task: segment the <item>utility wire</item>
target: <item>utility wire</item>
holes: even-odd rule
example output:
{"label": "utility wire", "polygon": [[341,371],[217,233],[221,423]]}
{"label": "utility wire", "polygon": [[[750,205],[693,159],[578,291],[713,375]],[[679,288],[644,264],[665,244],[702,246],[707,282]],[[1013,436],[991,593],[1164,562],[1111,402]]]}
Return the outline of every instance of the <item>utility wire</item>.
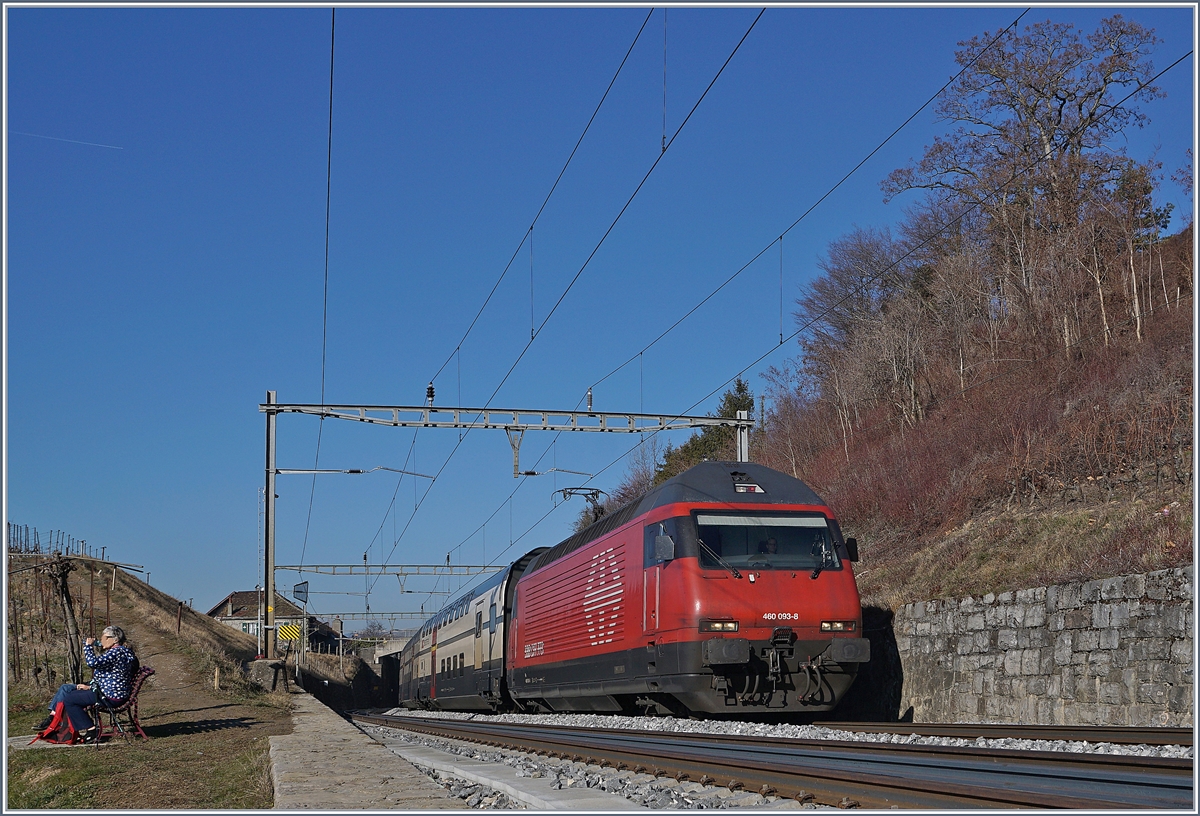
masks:
{"label": "utility wire", "polygon": [[663,105],[662,128],[662,150],[665,151],[666,147],[666,128],[667,106],[667,15],[668,9],[664,7],[663,26]]}
{"label": "utility wire", "polygon": [[[918,115],[942,93],[966,70],[985,52],[989,49],[1010,29],[1016,26],[1030,9],[1027,8],[1008,26],[997,34],[976,56],[971,62],[964,66],[961,70],[936,92],[873,150],[861,161],[853,168],[836,184],[811,206],[798,218],[776,239],[780,242],[781,261],[781,276],[782,274],[782,243],[783,237],[797,225],[822,202],[848,179],[852,175],[859,169],[876,153]],[[768,250],[776,241],[772,241],[715,290],[707,296],[694,307],[654,340],[640,351],[609,373],[595,383],[598,384],[612,376],[631,362],[635,357],[640,358],[643,353],[664,338],[667,334],[719,292],[741,273],[752,264]],[[751,367],[759,362],[778,348],[784,345],[786,341],[782,334],[782,327],[781,325],[780,341],[778,345],[771,349],[752,363],[744,368],[733,378],[727,380],[688,409],[683,412],[681,416],[696,408],[700,404],[712,396],[723,387],[737,377],[740,376]],[[645,443],[643,438],[639,443],[622,454],[607,465],[603,469],[588,480],[588,483],[597,476],[606,471],[619,461],[623,460],[626,456],[640,445]],[[820,318],[824,314],[841,304],[841,300],[838,303],[834,304],[824,313],[815,317],[807,324],[799,329],[786,339],[789,340],[797,336],[816,320]],[[958,216],[958,219],[953,220],[935,231],[932,235],[936,235],[949,226],[966,215],[968,210]],[[897,261],[892,265],[879,274],[884,274],[919,247],[919,245]],[[485,526],[503,507],[502,503],[483,524],[481,527]],[[474,532],[453,549],[459,548],[477,532],[479,528]],[[1002,189],[1021,174],[1017,173],[1000,188]],[[1178,60],[1158,75],[1160,76],[1188,55],[1185,56]],[[520,489],[520,484],[510,496],[508,500]],[[548,515],[543,517],[536,523],[540,524]],[[506,547],[497,557],[508,551]],[[550,443],[552,446],[557,437],[557,433],[555,437]],[[657,431],[651,434],[652,437],[658,433]],[[933,239],[931,236],[925,243]],[[1128,95],[1122,102],[1129,98]],[[579,404],[577,402],[576,410]]]}
{"label": "utility wire", "polygon": [[[331,9],[330,79],[329,84],[329,101],[327,147],[327,183],[323,301],[321,367],[320,400],[323,407],[325,400],[328,298],[331,191],[331,161],[333,110],[336,7]],[[302,546],[302,551],[299,564],[303,565],[310,528],[312,511],[315,497],[316,474],[314,472],[310,490],[310,497]],[[314,471],[319,467],[319,459],[325,416],[319,418],[318,435],[314,460]]]}
{"label": "utility wire", "polygon": [[[985,199],[970,204],[964,211],[932,231],[928,237],[853,291],[796,330],[786,340],[791,340],[807,330],[815,322],[831,312],[866,286],[893,269],[908,257],[932,241],[935,237],[963,219],[967,214],[983,205]],[[1051,358],[1062,352],[1077,348],[1106,334],[1106,330],[1100,330],[1064,347],[1027,361],[1020,361],[1017,365],[961,389],[950,395],[951,399],[961,396],[969,391],[1020,371],[1032,364]],[[688,414],[783,345],[782,341],[680,413],[680,417]],[[1115,104],[1101,118],[1116,110],[1124,103],[1194,53],[1189,51]],[[1011,177],[998,187],[996,194],[1049,158],[1048,153],[1041,156],[1028,166],[1015,172]],[[637,445],[632,446],[602,468],[584,483],[590,482],[616,465],[646,441],[641,439]],[[546,519],[558,508],[555,507],[540,518],[507,548],[495,556],[489,566]],[[859,431],[863,433],[896,420],[892,418]],[[1109,329],[1132,323],[1136,318],[1131,317]],[[1070,134],[1075,134],[1085,129],[1087,125],[1082,125]],[[661,432],[652,431],[650,438]],[[940,401],[936,400],[929,405],[936,405]]]}
{"label": "utility wire", "polygon": [[[651,8],[628,49],[575,145],[534,217],[528,230],[510,258],[504,269],[456,346],[456,350],[462,346],[519,254],[527,237],[532,237],[532,231],[566,171],[599,112],[655,9]],[[449,363],[453,356],[453,351],[443,363],[430,381],[435,381]]]}
{"label": "utility wire", "polygon": [[782,239],[839,188],[946,90],[1010,29],[1014,28],[1031,9],[1027,8],[1008,26],[996,35],[979,53],[945,84],[934,93],[915,111],[786,228],[780,233],[779,237],[765,246],[717,287],[662,332],[652,341],[601,378],[592,384],[594,388],[613,376],[654,346],[730,284],[764,255],[778,241],[780,245],[781,283],[781,319],[780,346],[785,342],[782,329]]}
{"label": "utility wire", "polygon": [[[687,408],[682,411],[678,416],[683,416],[687,415],[696,408],[732,382],[780,348],[788,341],[797,337],[809,328],[812,324],[838,307],[846,300],[858,293],[863,288],[876,280],[880,277],[893,269],[901,262],[912,254],[932,241],[935,237],[963,219],[967,214],[983,205],[984,201],[980,200],[971,204],[962,212],[931,232],[930,236],[920,243],[915,246],[887,267],[882,270],[876,275],[864,282],[860,287],[849,293],[842,299],[830,306],[820,314],[815,316],[777,345],[772,347],[749,364],[744,367],[732,377],[729,378]],[[955,393],[953,397],[959,396],[974,388],[979,387],[1007,375],[1015,373],[1020,370],[1031,364],[1053,356],[1062,351],[1078,347],[1084,342],[1096,339],[1098,337],[1104,335],[1103,331],[1098,332],[1081,339],[1063,349],[1058,349],[1034,360],[1024,361],[1018,365],[1003,372],[998,373],[992,377],[987,379],[970,385]],[[1189,51],[1158,73],[1145,83],[1140,84],[1138,88],[1131,92],[1109,108],[1105,113],[1098,117],[1096,122],[1118,109],[1126,101],[1133,97],[1147,86],[1152,84],[1164,75],[1169,71],[1192,55],[1194,51]],[[513,546],[519,542],[542,523],[553,513],[558,509],[559,505],[548,511],[532,525],[520,536],[513,540],[511,544],[495,555],[488,565],[493,565]],[[1046,153],[1038,158],[1031,164],[1023,169],[1017,171],[1007,180],[996,189],[997,193],[1008,187],[1008,185],[1030,171],[1049,158],[1050,154]],[[620,455],[611,461],[585,482],[587,484],[597,477],[606,472],[621,461],[646,441],[644,439],[639,441],[637,445],[632,446]],[[489,522],[503,507],[503,502],[492,514],[488,519]],[[1070,134],[1073,135],[1086,128],[1086,125],[1082,125]],[[650,438],[655,436],[661,431],[651,431]],[[1116,325],[1120,326],[1133,320],[1132,318]],[[792,224],[793,228],[801,219],[797,219],[798,220]],[[761,251],[750,263],[762,254]],[[621,367],[603,378],[605,379]],[[905,123],[905,124],[913,118],[911,116]],[[621,366],[628,365],[629,360]],[[861,161],[855,170],[862,165]],[[1022,18],[1018,17],[1014,24]],[[770,248],[769,244],[763,251]],[[468,539],[464,539],[463,543],[471,537],[468,535]],[[654,341],[657,343],[661,336]],[[1021,16],[1028,12],[1028,8]],[[515,495],[516,490],[514,490],[512,495]],[[602,383],[603,380],[597,381]],[[995,39],[991,42],[995,43]],[[474,532],[470,535],[474,536]],[[991,43],[990,44],[986,47],[990,47]],[[927,101],[926,105],[930,104]],[[808,212],[811,212],[811,207]],[[482,526],[486,525],[487,521]],[[476,528],[476,531],[481,528]],[[510,494],[509,500],[511,500]]]}
{"label": "utility wire", "polygon": [[[1105,335],[1106,331],[1102,329],[1070,344],[1046,353],[1040,357],[1021,361],[1016,365],[985,379],[964,387],[948,395],[948,399],[955,399],[974,389],[1016,373],[1031,365],[1056,356],[1062,352],[1077,349],[1085,343],[1097,340]],[[638,446],[633,446],[598,471],[595,476],[602,474],[620,462]],[[901,417],[892,417],[856,432],[862,434],[896,421]],[[734,380],[731,378],[697,402],[691,408],[684,410],[685,414],[694,409],[698,405],[711,397],[715,392]],[[1109,330],[1134,323],[1138,318],[1130,317],[1111,326]],[[940,400],[935,399],[929,406],[939,405]],[[756,363],[752,364],[735,376],[739,376]],[[1188,294],[1179,300],[1192,298],[1193,294]],[[655,430],[651,435],[659,433]]]}
{"label": "utility wire", "polygon": [[[973,60],[966,65],[946,83],[934,93],[914,112],[865,157],[847,173],[831,188],[815,202],[798,218],[780,234],[778,240],[780,244],[780,264],[781,286],[781,311],[780,340],[779,345],[782,346],[785,341],[783,336],[782,317],[782,242],[787,233],[789,232],[814,210],[867,162],[871,158],[890,141],[926,108],[956,80],[964,72],[968,69],[996,42],[1009,30],[1016,26],[1023,17],[1030,9],[1026,8],[1014,21],[1001,31],[977,54]],[[775,244],[774,240],[758,253],[735,272],[724,282],[704,298],[686,313],[637,353],[633,355],[594,383],[593,387],[602,383],[613,376],[636,359],[641,360],[643,354],[663,339],[684,321],[702,307],[706,303],[720,292],[763,255]],[[485,521],[470,534],[458,544],[451,548],[450,553],[458,550],[492,519],[503,507],[503,502]],[[668,144],[665,140],[665,95],[666,91],[665,86],[666,78],[665,74],[666,52],[666,30],[665,9],[664,12],[664,137],[664,152]],[[523,480],[514,490],[510,495],[506,501],[510,501],[516,493],[524,484]],[[546,450],[549,450],[562,432],[560,431],[555,434]],[[575,406],[576,411],[582,403],[582,399]],[[545,455],[545,450],[540,458],[536,461],[540,462]],[[522,352],[522,357],[528,348],[528,344]],[[628,451],[619,458],[624,458],[628,453]],[[506,375],[505,380],[511,373],[511,368],[508,375]],[[450,456],[454,456],[454,451],[452,451]],[[611,462],[606,468],[612,466]],[[521,361],[519,357],[517,362]],[[403,533],[401,533],[401,538],[403,537]],[[760,11],[759,17],[762,16]],[[755,21],[757,24],[758,17]],[[745,36],[742,37],[744,42]],[[694,113],[695,107],[692,108]],[[752,23],[751,29],[754,27]],[[675,139],[673,135],[672,141]],[[733,58],[731,53],[730,58]],[[433,487],[431,482],[430,487]],[[739,48],[741,43],[739,41]],[[504,551],[506,553],[507,547]],[[536,468],[536,462],[534,467]]]}
{"label": "utility wire", "polygon": [[[1008,26],[996,35],[975,57],[971,62],[966,65],[944,85],[940,88],[890,134],[873,150],[862,160],[854,167],[836,184],[811,206],[785,230],[781,234],[778,239],[780,246],[780,345],[784,344],[783,327],[783,259],[782,255],[783,249],[782,244],[784,236],[796,226],[822,202],[856,172],[876,153],[883,147],[937,98],[948,87],[965,71],[989,49],[996,42],[1010,29],[1016,26],[1026,13],[1030,10],[1028,8]],[[619,365],[594,383],[593,387],[602,383],[614,375],[630,363],[635,359],[641,359],[643,354],[667,336],[672,331],[685,320],[693,314],[713,297],[721,291],[766,252],[774,242],[771,243],[752,258],[712,292],[704,298],[691,309],[637,353]],[[664,68],[663,124],[663,146],[664,152],[666,145],[666,79],[666,46],[667,42],[666,27],[666,9],[664,9],[664,54],[663,58]],[[449,552],[454,552],[458,550],[487,525],[504,506],[503,501],[500,506],[480,525],[461,541],[449,550]],[[532,233],[533,227],[531,226],[527,235],[530,239],[531,271],[531,316],[532,314]],[[511,500],[524,484],[522,480],[505,501],[510,503]],[[546,449],[548,451],[552,445],[556,442],[558,437],[562,432],[557,432]],[[538,459],[534,466],[535,468],[545,456],[545,450],[542,454]],[[549,194],[544,201],[542,206],[543,210],[550,197]],[[583,402],[581,398],[575,407],[576,411]],[[461,354],[461,340],[460,346],[456,348],[456,353]],[[536,336],[536,332],[531,329],[531,339]],[[647,18],[643,23],[642,28],[644,28],[649,19],[649,14]],[[563,170],[559,175],[560,180],[567,166],[564,166]],[[611,88],[613,82],[615,82],[616,77],[615,74],[613,80],[608,87]],[[597,106],[596,112],[593,113],[593,120],[600,107]],[[497,283],[493,288],[493,294],[500,281],[497,281]],[[576,145],[576,150],[582,139],[582,134],[579,141]],[[634,43],[635,45],[638,37],[635,37]],[[463,437],[460,434],[460,443]],[[638,36],[642,33],[639,29]],[[488,305],[486,300],[484,306]],[[626,60],[629,54],[627,51]],[[618,75],[621,69],[618,68]],[[600,103],[603,104],[603,97]],[[571,155],[574,156],[574,149]],[[503,279],[503,272],[500,278]],[[570,157],[567,161],[569,165]],[[633,44],[629,49],[632,50]],[[520,245],[517,250],[519,253]],[[466,334],[462,339],[465,340]],[[553,193],[553,187],[550,192]],[[542,212],[540,209],[538,215]],[[474,326],[474,320],[471,325]],[[439,375],[442,369],[439,369]],[[488,295],[490,300],[491,294]],[[476,319],[480,316],[477,314]],[[584,132],[586,135],[586,127]],[[591,121],[588,124],[590,127]],[[557,179],[555,183],[557,186]],[[382,523],[380,530],[382,530]]]}
{"label": "utility wire", "polygon": [[[859,293],[866,287],[897,267],[900,263],[930,243],[947,229],[957,224],[969,214],[983,206],[988,197],[984,197],[971,203],[957,215],[931,231],[928,237],[915,245],[886,267],[867,279],[860,285],[823,311],[812,318],[785,339],[789,341],[797,337],[819,320]],[[1118,110],[1120,106],[1193,54],[1190,50],[1182,56],[1097,116],[1093,122],[1078,126],[1069,135],[1074,136]],[[781,343],[772,347],[683,411],[679,416],[684,416],[740,377],[785,344]],[[1015,171],[1012,176],[993,191],[992,195],[1000,193],[1011,184],[1050,158],[1051,152],[1045,152],[1025,167]],[[596,476],[610,468],[638,446],[634,446],[598,472]],[[656,430],[650,433],[651,438],[661,432]]]}
{"label": "utility wire", "polygon": [[[581,276],[665,155],[665,149],[655,159],[651,166],[559,297],[549,312],[487,400],[483,408],[487,408],[516,368],[570,291]],[[689,112],[666,145],[667,151],[699,107],[763,15],[766,10],[762,8]],[[399,538],[394,543],[385,563],[389,562],[392,555],[427,496],[470,432],[468,428],[431,480]]]}
{"label": "utility wire", "polygon": [[330,225],[332,133],[333,116],[336,7],[331,10],[330,72],[327,143],[327,188],[325,234],[324,280],[323,303],[322,338],[321,378],[321,404],[324,405],[325,395],[328,300]]}
{"label": "utility wire", "polygon": [[[396,487],[390,501],[384,517],[376,533],[368,544],[368,551],[372,547],[382,534],[387,517],[394,512],[399,490],[403,481],[405,474],[401,473],[399,477]],[[407,470],[414,450],[418,429],[414,429],[413,436],[404,463],[401,467],[402,470]]]}

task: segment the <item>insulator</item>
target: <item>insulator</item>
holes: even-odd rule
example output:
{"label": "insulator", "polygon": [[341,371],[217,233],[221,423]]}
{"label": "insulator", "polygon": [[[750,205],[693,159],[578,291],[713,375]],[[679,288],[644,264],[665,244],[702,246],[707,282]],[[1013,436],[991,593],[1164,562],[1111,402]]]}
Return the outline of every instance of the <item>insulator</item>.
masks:
{"label": "insulator", "polygon": [[435,391],[434,386],[432,382],[430,382],[427,387],[426,394],[426,398],[428,406],[432,407],[434,400]]}
{"label": "insulator", "polygon": [[590,413],[592,410],[593,402],[593,398],[592,389],[593,388],[589,387],[587,393],[587,411]]}

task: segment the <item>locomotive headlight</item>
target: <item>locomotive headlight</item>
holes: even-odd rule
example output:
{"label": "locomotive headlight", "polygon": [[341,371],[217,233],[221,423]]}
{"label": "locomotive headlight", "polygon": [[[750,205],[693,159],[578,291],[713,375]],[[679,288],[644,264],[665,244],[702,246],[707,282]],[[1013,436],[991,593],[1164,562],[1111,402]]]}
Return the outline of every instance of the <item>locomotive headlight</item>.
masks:
{"label": "locomotive headlight", "polygon": [[737,632],[740,624],[736,621],[718,621],[706,620],[700,622],[699,629],[700,632]]}
{"label": "locomotive headlight", "polygon": [[856,630],[856,621],[821,621],[820,628],[822,632],[852,632]]}

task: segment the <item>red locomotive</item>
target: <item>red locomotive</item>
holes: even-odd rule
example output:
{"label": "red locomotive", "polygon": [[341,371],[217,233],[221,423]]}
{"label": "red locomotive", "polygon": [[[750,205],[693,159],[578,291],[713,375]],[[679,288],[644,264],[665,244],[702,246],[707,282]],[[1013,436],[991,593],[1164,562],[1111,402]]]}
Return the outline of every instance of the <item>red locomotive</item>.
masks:
{"label": "red locomotive", "polygon": [[450,709],[649,713],[757,716],[828,711],[838,703],[871,650],[861,634],[861,605],[849,562],[858,559],[855,539],[844,539],[830,510],[802,481],[762,466],[747,463],[703,462],[551,548],[533,551],[479,588],[465,594],[429,620],[402,652],[400,703],[407,706]]}

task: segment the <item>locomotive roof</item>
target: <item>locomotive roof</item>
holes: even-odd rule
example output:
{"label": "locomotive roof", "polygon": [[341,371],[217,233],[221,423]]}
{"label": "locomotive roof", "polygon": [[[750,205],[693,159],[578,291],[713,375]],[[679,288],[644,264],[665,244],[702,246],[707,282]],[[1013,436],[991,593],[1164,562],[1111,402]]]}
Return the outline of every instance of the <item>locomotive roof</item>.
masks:
{"label": "locomotive roof", "polygon": [[677,503],[795,504],[824,506],[825,502],[801,480],[759,464],[738,462],[705,461],[694,466],[595,522],[537,557],[529,565],[526,574],[530,574],[542,567],[559,559],[641,515],[661,506]]}
{"label": "locomotive roof", "polygon": [[[824,501],[801,480],[759,464],[732,462],[706,461],[696,465],[652,490],[638,501],[638,515],[663,505],[679,502],[697,502],[825,505]],[[763,492],[744,492],[750,484]],[[742,493],[737,489],[738,484],[744,486]]]}

